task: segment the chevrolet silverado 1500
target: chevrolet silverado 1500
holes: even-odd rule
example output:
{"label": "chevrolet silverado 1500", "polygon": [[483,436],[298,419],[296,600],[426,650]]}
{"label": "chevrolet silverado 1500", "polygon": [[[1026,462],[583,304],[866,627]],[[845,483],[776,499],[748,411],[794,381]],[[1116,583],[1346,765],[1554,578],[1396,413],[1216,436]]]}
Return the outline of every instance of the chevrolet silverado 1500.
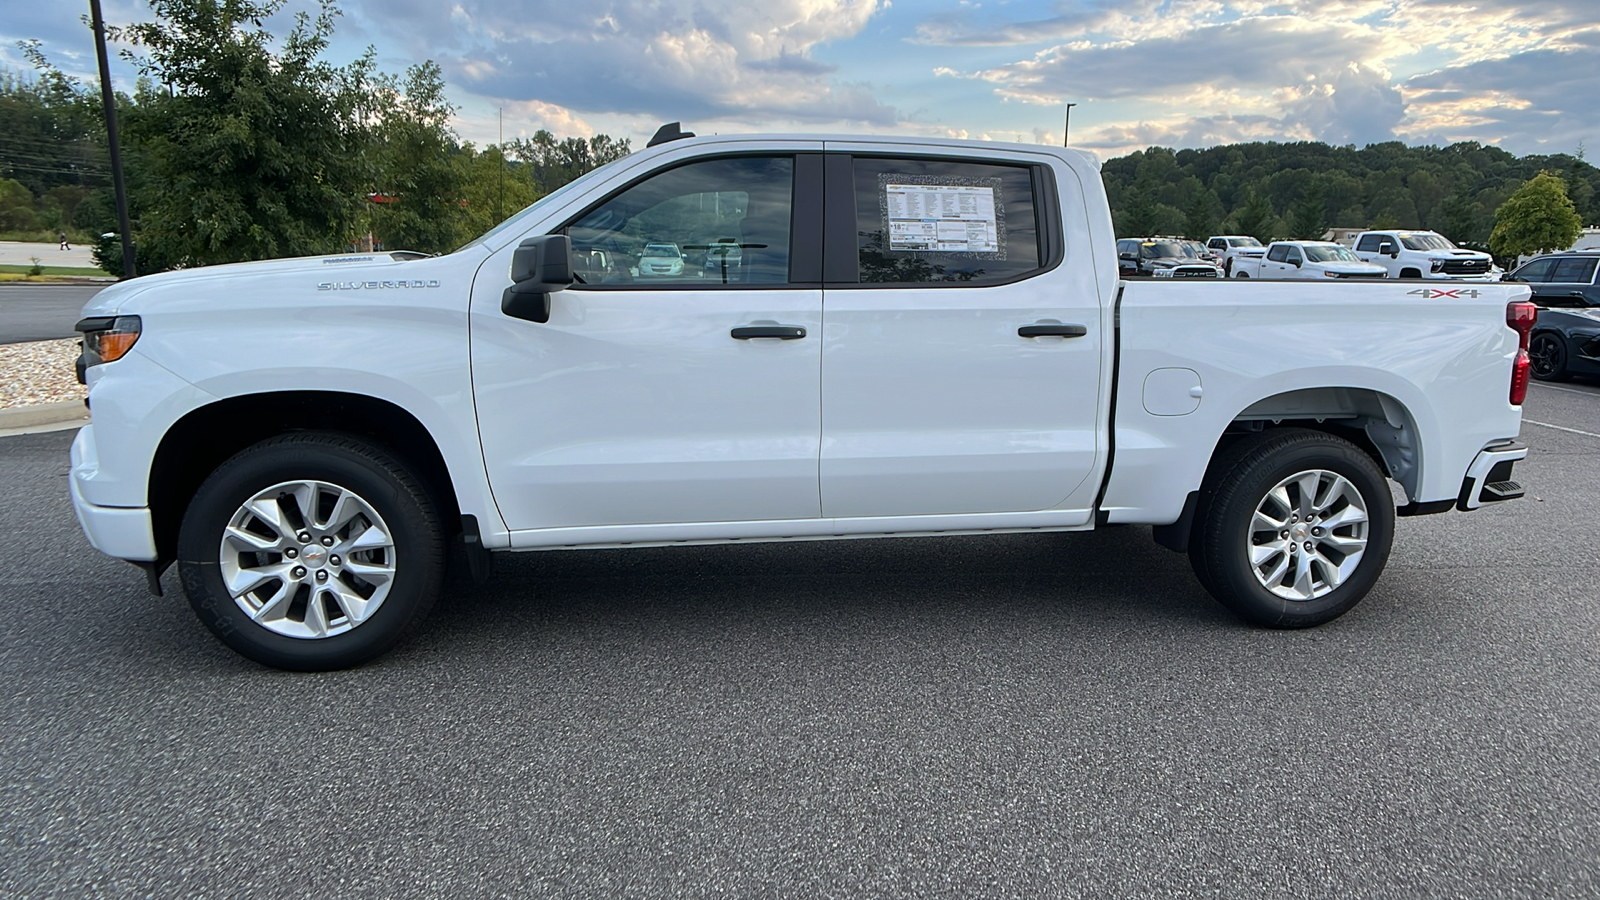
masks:
{"label": "chevrolet silverado 1500", "polygon": [[[1521,495],[1513,479],[1533,308],[1525,285],[1482,284],[1430,299],[1403,283],[1123,282],[1099,164],[1087,153],[1041,146],[884,137],[709,137],[665,141],[582,176],[450,255],[359,253],[201,268],[137,278],[103,290],[85,308],[83,369],[93,413],[71,448],[71,498],[92,545],[145,568],[154,589],[174,561],[194,611],[223,642],[260,663],[297,670],[351,666],[385,652],[422,620],[439,590],[448,554],[479,576],[494,552],[877,536],[1084,530],[1119,524],[1150,524],[1159,543],[1189,555],[1200,584],[1247,621],[1270,627],[1314,626],[1347,612],[1379,579],[1399,515],[1465,510]],[[675,245],[684,263],[664,273],[651,263],[661,245]]]}

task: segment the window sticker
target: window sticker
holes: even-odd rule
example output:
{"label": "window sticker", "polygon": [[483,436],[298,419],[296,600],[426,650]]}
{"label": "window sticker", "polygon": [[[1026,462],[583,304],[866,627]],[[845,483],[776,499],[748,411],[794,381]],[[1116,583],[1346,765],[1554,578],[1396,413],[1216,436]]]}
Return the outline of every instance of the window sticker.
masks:
{"label": "window sticker", "polygon": [[1004,212],[1000,177],[962,177],[883,174],[879,176],[881,212],[889,251],[902,253],[969,254],[974,258],[1005,260]]}

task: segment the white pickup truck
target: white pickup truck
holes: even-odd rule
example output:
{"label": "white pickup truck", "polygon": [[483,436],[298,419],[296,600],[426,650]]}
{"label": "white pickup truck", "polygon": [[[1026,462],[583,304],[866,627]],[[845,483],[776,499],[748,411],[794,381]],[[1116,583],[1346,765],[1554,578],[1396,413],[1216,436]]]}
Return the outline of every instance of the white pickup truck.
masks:
{"label": "white pickup truck", "polygon": [[1359,234],[1354,241],[1354,253],[1360,260],[1382,266],[1390,278],[1477,282],[1498,281],[1504,273],[1493,264],[1492,257],[1487,253],[1459,248],[1447,238],[1434,231],[1370,231]]}
{"label": "white pickup truck", "polygon": [[[1376,583],[1390,550],[1397,511],[1388,478],[1405,490],[1400,516],[1469,509],[1522,494],[1513,480],[1534,310],[1526,284],[1488,285],[1432,300],[1387,283],[1122,282],[1105,191],[1093,156],[1045,146],[883,137],[709,137],[666,140],[581,177],[450,255],[363,253],[202,268],[138,278],[103,290],[85,307],[83,365],[93,417],[72,445],[70,487],[78,518],[93,547],[144,567],[153,588],[174,560],[195,613],[228,646],[266,665],[302,670],[353,666],[383,653],[425,618],[452,553],[474,577],[485,575],[491,552],[883,536],[1086,530],[1118,524],[1153,524],[1156,541],[1189,554],[1201,585],[1249,622],[1271,627],[1315,626],[1347,612]],[[638,254],[666,242],[689,258],[676,275],[635,276]]]}
{"label": "white pickup truck", "polygon": [[1337,243],[1320,241],[1277,241],[1268,246],[1263,257],[1237,259],[1232,269],[1233,277],[1242,279],[1255,278],[1320,281],[1325,279],[1384,278],[1387,273],[1383,267],[1362,261],[1349,249]]}

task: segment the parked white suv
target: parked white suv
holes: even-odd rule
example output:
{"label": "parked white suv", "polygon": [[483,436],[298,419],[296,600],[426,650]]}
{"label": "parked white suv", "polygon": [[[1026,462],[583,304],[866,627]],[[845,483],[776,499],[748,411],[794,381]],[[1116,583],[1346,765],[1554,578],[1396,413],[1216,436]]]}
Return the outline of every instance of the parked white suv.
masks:
{"label": "parked white suv", "polygon": [[1382,266],[1390,278],[1460,281],[1498,281],[1503,273],[1494,265],[1490,254],[1458,248],[1447,238],[1434,231],[1365,231],[1356,238],[1353,251],[1361,260]]}

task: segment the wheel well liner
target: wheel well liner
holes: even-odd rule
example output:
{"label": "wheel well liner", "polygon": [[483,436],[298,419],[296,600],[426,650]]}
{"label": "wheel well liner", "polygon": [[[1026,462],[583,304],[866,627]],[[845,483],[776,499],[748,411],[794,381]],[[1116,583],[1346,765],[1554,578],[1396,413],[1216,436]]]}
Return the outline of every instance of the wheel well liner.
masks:
{"label": "wheel well liner", "polygon": [[448,528],[461,522],[454,487],[442,454],[428,430],[412,414],[394,403],[367,395],[320,391],[290,391],[249,394],[224,399],[188,412],[164,434],[151,465],[148,495],[158,559],[174,559],[179,524],[199,485],[225,460],[255,443],[283,433],[299,431],[330,431],[352,435],[376,444],[410,465],[423,481]]}
{"label": "wheel well liner", "polygon": [[1404,487],[1409,497],[1415,497],[1420,487],[1420,432],[1409,410],[1393,396],[1372,389],[1344,387],[1327,387],[1296,390],[1270,396],[1252,404],[1236,416],[1218,442],[1212,457],[1235,435],[1279,427],[1294,427],[1322,431],[1348,440],[1367,452],[1385,473]]}

